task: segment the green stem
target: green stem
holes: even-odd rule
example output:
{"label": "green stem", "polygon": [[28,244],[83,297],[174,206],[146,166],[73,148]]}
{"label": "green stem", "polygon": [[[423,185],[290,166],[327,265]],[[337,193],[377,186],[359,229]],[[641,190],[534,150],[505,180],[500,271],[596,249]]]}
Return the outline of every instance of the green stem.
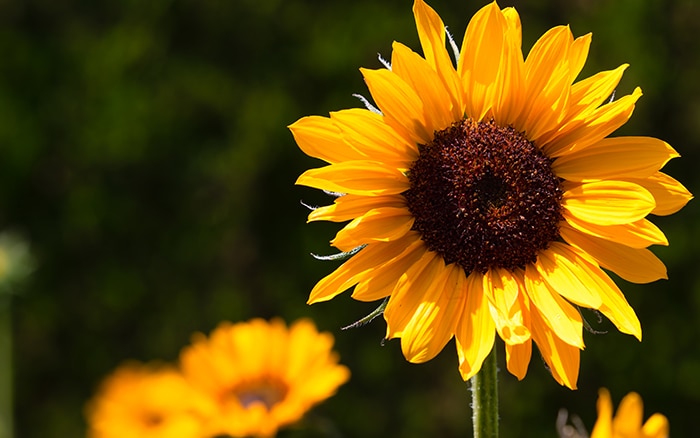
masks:
{"label": "green stem", "polygon": [[496,350],[495,345],[491,352],[484,362],[481,369],[476,375],[471,378],[473,421],[473,438],[497,438],[499,421],[498,410],[498,388],[497,371]]}

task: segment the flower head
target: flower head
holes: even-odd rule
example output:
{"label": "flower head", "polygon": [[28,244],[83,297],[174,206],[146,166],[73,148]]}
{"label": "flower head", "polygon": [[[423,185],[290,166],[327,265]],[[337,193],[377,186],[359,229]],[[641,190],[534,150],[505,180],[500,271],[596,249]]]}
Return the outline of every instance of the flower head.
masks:
{"label": "flower head", "polygon": [[333,338],[329,333],[319,333],[310,320],[299,320],[288,328],[281,320],[275,319],[269,322],[259,319],[254,319],[248,322],[235,324],[221,323],[208,338],[201,334],[194,335],[192,344],[182,351],[180,360],[183,373],[191,384],[208,397],[215,407],[208,416],[206,429],[209,436],[221,435],[266,437],[274,435],[279,427],[296,422],[314,405],[333,395],[339,386],[349,379],[349,370],[338,363],[338,355],[332,352]]}
{"label": "flower head", "polygon": [[424,56],[395,41],[388,69],[360,69],[376,106],[302,118],[289,126],[301,150],[330,164],[304,172],[296,183],[341,194],[332,205],[313,210],[308,220],[349,221],[330,243],[353,256],[313,288],[308,302],[326,301],[354,286],[353,298],[366,302],[389,297],[386,307],[387,338],[400,338],[404,356],[413,363],[431,359],[455,336],[461,373],[466,380],[476,373],[493,346],[496,332],[505,341],[508,370],[521,379],[526,373],[534,340],[557,382],[575,389],[583,340],[581,308],[595,309],[607,317],[619,330],[641,339],[640,323],[620,290],[602,267],[629,281],[643,283],[667,277],[664,265],[646,247],[667,244],[666,236],[646,218],[647,214],[668,215],[682,208],[692,196],[680,183],[660,171],[667,161],[679,155],[664,141],[648,137],[607,137],[630,118],[641,89],[615,100],[610,99],[627,65],[576,81],[587,57],[591,35],[574,38],[568,26],[558,26],[546,32],[523,58],[520,19],[514,8],[500,9],[494,1],[477,12],[468,25],[455,65],[446,49],[446,32],[441,18],[421,0],[416,0],[413,9]]}
{"label": "flower head", "polygon": [[98,393],[85,409],[89,427],[88,436],[92,438],[139,438],[143,437],[162,438],[195,438],[201,436],[201,420],[200,413],[207,405],[190,387],[177,370],[167,366],[129,363],[122,366],[104,380]]}
{"label": "flower head", "polygon": [[639,394],[632,392],[625,396],[620,403],[614,419],[612,415],[612,403],[609,391],[601,388],[597,405],[598,418],[590,438],[669,438],[669,424],[667,419],[663,414],[655,413],[643,424],[643,403]]}

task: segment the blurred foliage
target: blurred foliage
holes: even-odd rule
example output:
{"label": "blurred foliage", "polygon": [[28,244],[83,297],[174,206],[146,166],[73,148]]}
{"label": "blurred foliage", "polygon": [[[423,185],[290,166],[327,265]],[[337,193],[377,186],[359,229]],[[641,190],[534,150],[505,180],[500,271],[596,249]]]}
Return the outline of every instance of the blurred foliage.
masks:
{"label": "blurred foliage", "polygon": [[33,261],[31,257],[29,248],[25,241],[20,237],[10,232],[0,233],[0,301],[5,305],[7,298],[1,296],[3,294],[9,294],[18,293],[21,287],[21,283],[30,275],[33,269]]}
{"label": "blurred foliage", "polygon": [[[357,67],[378,68],[377,51],[389,58],[392,39],[419,49],[409,0],[324,0],[150,0],[0,0],[0,229],[16,229],[30,240],[37,268],[21,296],[13,297],[17,437],[78,437],[84,433],[83,406],[102,377],[126,358],[174,360],[193,331],[208,332],[220,321],[279,315],[290,321],[301,316],[313,317],[321,329],[334,332],[342,361],[353,370],[353,379],[309,418],[313,427],[334,428],[344,436],[449,437],[470,435],[470,395],[457,370],[457,358],[452,345],[427,365],[405,363],[396,340],[380,347],[385,328],[381,319],[364,328],[341,332],[339,328],[369,313],[376,304],[354,302],[347,296],[309,307],[304,303],[313,284],[337,264],[313,260],[307,253],[333,252],[327,245],[338,226],[331,224],[305,224],[306,209],[298,202],[328,204],[325,195],[292,185],[298,173],[320,164],[299,152],[285,126],[301,117],[360,105],[351,93],[367,93]],[[528,375],[521,383],[501,372],[502,437],[555,436],[554,423],[559,407],[579,415],[592,428],[598,387],[610,387],[615,403],[631,389],[643,395],[647,413],[662,412],[670,418],[673,436],[688,436],[697,429],[695,416],[700,404],[700,276],[696,267],[700,249],[700,210],[695,201],[679,214],[654,221],[666,231],[672,246],[655,250],[668,265],[670,280],[643,286],[619,282],[643,323],[644,340],[641,344],[588,314],[587,318],[607,335],[586,334],[578,392],[556,385],[535,353]],[[700,42],[696,36],[700,5],[696,0],[513,0],[523,20],[525,51],[548,27],[569,22],[575,35],[593,32],[593,44],[584,75],[630,62],[618,96],[640,85],[645,93],[624,133],[655,136],[669,141],[685,157],[671,162],[666,169],[695,193],[700,193],[699,174],[694,170],[700,155]],[[470,16],[485,2],[436,0],[431,2],[459,41]],[[303,430],[290,430],[286,436],[310,436]]]}

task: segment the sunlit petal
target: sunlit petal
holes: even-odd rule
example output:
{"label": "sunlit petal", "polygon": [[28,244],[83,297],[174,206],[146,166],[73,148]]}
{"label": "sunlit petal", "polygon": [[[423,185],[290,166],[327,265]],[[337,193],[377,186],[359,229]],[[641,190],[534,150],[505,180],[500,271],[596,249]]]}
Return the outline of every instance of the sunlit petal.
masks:
{"label": "sunlit petal", "polygon": [[491,351],[494,344],[496,328],[489,309],[489,303],[483,292],[483,275],[473,271],[467,278],[464,287],[464,291],[466,295],[465,306],[460,318],[455,335],[457,350],[459,358],[459,369],[463,379],[467,380],[479,371],[483,362]]}
{"label": "sunlit petal", "polygon": [[340,196],[335,199],[333,204],[314,209],[308,216],[308,222],[323,220],[329,221],[340,222],[348,221],[365,214],[370,210],[382,207],[391,207],[396,208],[405,207],[405,198],[399,195],[379,196],[361,196],[349,194],[348,195]]}
{"label": "sunlit petal", "polygon": [[380,268],[384,264],[391,263],[392,259],[398,256],[412,243],[419,239],[415,234],[393,242],[370,244],[352,257],[332,273],[318,282],[311,291],[308,304],[329,300],[343,292],[371,274],[373,270]]}
{"label": "sunlit petal", "polygon": [[534,306],[550,329],[554,331],[562,340],[570,345],[583,349],[584,347],[582,318],[578,311],[565,300],[543,280],[535,267],[531,265],[527,265],[525,272],[525,284],[528,296]]}
{"label": "sunlit petal", "polygon": [[563,156],[554,161],[552,168],[559,177],[571,181],[588,181],[608,179],[633,178],[647,178],[660,169],[671,159],[679,156],[677,152],[664,141],[649,137],[618,137],[614,138],[606,138],[584,149]]}
{"label": "sunlit petal", "polygon": [[630,179],[630,181],[640,185],[650,192],[654,198],[656,206],[651,213],[657,215],[663,216],[673,214],[685,206],[693,197],[691,193],[679,182],[673,178],[661,172],[657,172],[647,178],[643,178]]}
{"label": "sunlit petal", "polygon": [[432,131],[427,131],[423,103],[415,90],[397,75],[391,71],[383,69],[373,70],[361,68],[361,71],[368,87],[377,105],[384,115],[385,122],[408,140],[420,144],[427,144],[432,138]]}
{"label": "sunlit petal", "polygon": [[332,245],[343,251],[349,251],[359,246],[375,241],[387,242],[399,239],[405,235],[410,231],[415,219],[405,208],[389,207],[382,207],[371,210],[364,215],[358,217],[345,226],[342,230],[338,232],[335,238],[331,241]]}
{"label": "sunlit petal", "polygon": [[415,310],[413,316],[404,329],[401,340],[402,350],[407,360],[417,363],[424,362],[436,356],[453,336],[466,299],[464,291],[464,283],[466,279],[462,269],[454,265],[448,265],[440,274],[438,278],[427,292]]}
{"label": "sunlit petal", "polygon": [[296,184],[336,192],[368,196],[372,196],[398,194],[404,192],[409,186],[408,180],[404,174],[395,168],[387,167],[378,162],[366,161],[348,161],[334,164],[320,168],[307,170],[297,179]]}
{"label": "sunlit petal", "polygon": [[493,104],[496,80],[499,74],[499,68],[502,62],[504,41],[508,26],[507,22],[497,4],[493,2],[485,6],[476,13],[469,23],[463,41],[457,70],[463,82],[467,115],[476,120],[481,120]]}
{"label": "sunlit petal", "polygon": [[604,226],[587,222],[569,214],[565,210],[564,217],[568,225],[580,232],[635,248],[645,248],[651,245],[668,245],[668,241],[662,231],[647,219],[642,219],[632,223],[616,225]]}
{"label": "sunlit petal", "polygon": [[598,238],[576,231],[567,224],[563,224],[560,229],[561,234],[564,240],[571,245],[576,247],[593,257],[600,266],[613,272],[628,281],[635,283],[647,283],[661,279],[667,279],[666,267],[650,250],[642,248],[634,248],[608,240]]}
{"label": "sunlit petal", "polygon": [[565,191],[563,195],[562,206],[572,215],[583,221],[603,226],[618,225],[632,223],[642,219],[648,215],[656,206],[654,198],[647,190],[637,184],[621,181],[599,181],[587,183],[570,183],[562,185]]}
{"label": "sunlit petal", "polygon": [[538,312],[532,312],[532,337],[541,353],[543,358],[550,368],[553,376],[557,382],[572,389],[576,389],[580,359],[580,349],[570,345],[561,340],[554,331],[553,332],[541,318]]}
{"label": "sunlit petal", "polygon": [[423,104],[425,128],[429,133],[447,128],[455,119],[453,115],[451,96],[436,71],[430,67],[427,61],[401,43],[394,42],[392,56],[392,70],[416,91]]}
{"label": "sunlit petal", "polygon": [[413,11],[423,52],[426,60],[438,74],[449,93],[451,104],[453,121],[461,118],[464,112],[464,106],[462,98],[462,85],[450,58],[445,48],[445,27],[439,15],[422,0],[417,0],[414,4]]}
{"label": "sunlit petal", "polygon": [[483,293],[488,297],[490,310],[500,336],[508,344],[517,344],[522,343],[530,339],[530,331],[524,324],[523,310],[518,296],[521,292],[519,283],[514,275],[510,272],[504,269],[490,269],[483,277]]}

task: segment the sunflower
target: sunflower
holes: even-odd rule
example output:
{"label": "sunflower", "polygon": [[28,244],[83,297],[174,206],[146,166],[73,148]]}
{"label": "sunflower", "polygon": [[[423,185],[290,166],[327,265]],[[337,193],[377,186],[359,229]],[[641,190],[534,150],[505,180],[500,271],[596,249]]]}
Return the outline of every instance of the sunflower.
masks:
{"label": "sunflower", "polygon": [[607,137],[630,118],[641,89],[615,100],[611,97],[627,65],[575,81],[587,57],[591,35],[574,38],[568,26],[558,26],[543,34],[524,59],[521,49],[521,25],[517,10],[492,3],[479,10],[468,24],[460,52],[450,36],[457,66],[446,49],[447,35],[441,17],[421,0],[416,0],[413,9],[423,56],[396,41],[385,69],[360,69],[376,106],[363,98],[368,109],[349,109],[331,113],[329,117],[307,116],[289,126],[301,151],[330,164],[303,172],[296,183],[338,194],[333,204],[312,210],[308,220],[349,221],[330,243],[351,257],[312,289],[308,303],[326,301],[354,286],[352,297],[363,302],[389,298],[384,313],[388,339],[400,337],[403,355],[414,364],[431,359],[455,336],[461,375],[466,380],[477,372],[494,345],[495,332],[505,341],[508,370],[521,380],[526,373],[534,340],[557,382],[575,389],[583,340],[581,308],[594,309],[607,317],[620,331],[641,339],[640,323],[624,296],[603,268],[631,282],[644,283],[667,277],[663,263],[646,247],[667,244],[666,236],[645,216],[671,214],[684,206],[692,196],[680,183],[660,171],[667,161],[679,155],[664,141],[648,137]]}
{"label": "sunflower", "polygon": [[196,334],[191,345],[182,350],[180,361],[183,372],[187,379],[214,404],[215,408],[206,420],[207,436],[221,435],[266,437],[275,435],[279,427],[296,422],[314,405],[333,395],[339,386],[349,379],[349,370],[344,366],[338,364],[338,355],[332,352],[333,338],[329,333],[319,333],[310,320],[299,320],[288,328],[280,319],[274,319],[269,322],[261,319],[254,319],[248,322],[235,324],[221,323],[208,338],[201,334]]}
{"label": "sunflower", "polygon": [[641,397],[636,393],[632,392],[625,396],[620,403],[614,419],[612,415],[612,404],[610,394],[606,389],[600,389],[597,406],[598,418],[590,438],[667,438],[669,434],[669,424],[667,419],[663,414],[655,413],[642,425],[643,413],[643,405]]}
{"label": "sunflower", "polygon": [[169,366],[137,363],[129,363],[120,367],[104,380],[98,393],[92,401],[87,405],[86,414],[88,425],[88,437],[95,438],[194,438],[202,436],[202,426],[200,412],[207,409],[205,400],[198,397],[177,370]]}

